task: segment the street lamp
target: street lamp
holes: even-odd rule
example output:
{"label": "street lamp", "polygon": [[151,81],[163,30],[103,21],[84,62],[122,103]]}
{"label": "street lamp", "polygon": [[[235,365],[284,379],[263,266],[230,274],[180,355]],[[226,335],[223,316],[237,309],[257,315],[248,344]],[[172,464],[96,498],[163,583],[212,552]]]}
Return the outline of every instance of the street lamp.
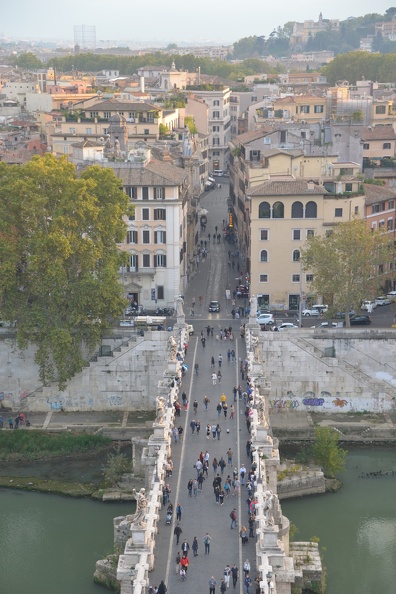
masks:
{"label": "street lamp", "polygon": [[270,571],[268,571],[266,575],[268,588],[268,594],[271,594],[273,590],[274,585],[272,581],[271,580],[272,576],[272,572]]}
{"label": "street lamp", "polygon": [[135,569],[132,566],[129,573],[130,579],[131,577],[132,594],[134,594],[134,580],[133,578],[135,577],[136,573]]}

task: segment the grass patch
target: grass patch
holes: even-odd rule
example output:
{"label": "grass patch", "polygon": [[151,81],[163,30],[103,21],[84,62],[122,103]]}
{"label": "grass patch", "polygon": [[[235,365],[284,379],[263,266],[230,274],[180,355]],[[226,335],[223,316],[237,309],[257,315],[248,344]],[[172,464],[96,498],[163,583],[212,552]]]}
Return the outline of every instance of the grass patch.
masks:
{"label": "grass patch", "polygon": [[111,444],[111,439],[100,435],[94,435],[68,432],[56,433],[49,433],[42,431],[30,431],[20,430],[8,431],[4,430],[0,432],[0,460],[4,461],[31,460],[38,460],[78,454],[85,454],[91,452],[99,451],[107,447]]}
{"label": "grass patch", "polygon": [[35,477],[0,477],[0,487],[6,488],[19,489],[27,491],[33,491],[73,497],[90,497],[97,490],[97,486],[90,483],[83,483],[65,482],[58,480],[46,480]]}

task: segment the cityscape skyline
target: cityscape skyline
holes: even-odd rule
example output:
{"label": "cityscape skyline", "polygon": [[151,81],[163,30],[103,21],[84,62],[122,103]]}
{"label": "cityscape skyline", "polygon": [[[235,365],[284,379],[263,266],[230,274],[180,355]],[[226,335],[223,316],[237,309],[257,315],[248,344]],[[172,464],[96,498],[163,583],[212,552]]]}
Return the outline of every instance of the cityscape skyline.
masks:
{"label": "cityscape skyline", "polygon": [[[358,17],[373,12],[372,3],[367,0],[352,0],[348,3],[336,0],[329,6],[315,6],[308,0],[303,0],[297,5],[287,0],[269,14],[264,4],[255,0],[242,13],[235,0],[230,0],[225,10],[223,5],[215,5],[207,0],[201,0],[199,13],[178,0],[174,0],[168,8],[158,0],[152,0],[150,13],[145,20],[143,7],[138,15],[135,7],[125,0],[117,0],[110,5],[114,19],[109,12],[109,4],[103,0],[87,0],[83,3],[70,0],[67,6],[55,12],[51,0],[40,0],[38,11],[37,5],[27,0],[21,0],[16,6],[11,3],[3,5],[0,32],[0,38],[14,40],[60,40],[73,42],[74,26],[84,24],[96,27],[97,47],[124,41],[142,43],[176,42],[207,43],[232,43],[243,37],[254,35],[268,35],[275,29],[289,21],[318,20],[320,10],[324,18],[345,20],[350,17]],[[383,15],[390,6],[388,2],[380,0],[376,6],[376,12]],[[142,27],[142,20],[147,24],[147,28]],[[188,31],[193,23],[193,31]]]}

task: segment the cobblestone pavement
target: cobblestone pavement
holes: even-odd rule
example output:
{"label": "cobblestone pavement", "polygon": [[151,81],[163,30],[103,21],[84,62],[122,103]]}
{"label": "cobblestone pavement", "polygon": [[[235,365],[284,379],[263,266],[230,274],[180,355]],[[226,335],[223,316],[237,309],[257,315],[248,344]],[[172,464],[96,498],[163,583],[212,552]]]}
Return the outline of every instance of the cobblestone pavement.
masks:
{"label": "cobblestone pavement", "polygon": [[[250,538],[248,544],[242,546],[239,532],[241,524],[247,525],[248,513],[246,502],[247,494],[245,487],[241,487],[241,492],[238,496],[229,495],[222,505],[216,503],[212,483],[215,476],[212,463],[214,457],[227,459],[226,453],[230,446],[234,453],[232,467],[227,466],[222,476],[223,480],[243,463],[249,468],[249,461],[246,455],[246,443],[248,436],[245,422],[243,403],[235,402],[235,419],[225,418],[222,412],[219,420],[216,408],[223,390],[226,396],[229,409],[234,399],[232,389],[237,383],[243,385],[239,371],[239,360],[245,356],[244,343],[239,337],[239,326],[244,320],[233,320],[230,312],[233,306],[225,298],[225,288],[235,288],[236,264],[234,270],[228,263],[228,249],[234,249],[222,239],[220,243],[211,244],[208,256],[201,264],[185,295],[185,310],[188,317],[193,296],[196,301],[194,318],[187,318],[195,327],[195,336],[191,337],[186,361],[190,371],[182,383],[189,401],[188,412],[182,411],[180,421],[184,429],[182,443],[174,444],[172,448],[174,471],[169,480],[172,505],[182,504],[183,512],[180,524],[182,531],[178,547],[173,532],[176,524],[175,517],[172,525],[166,525],[164,507],[159,520],[159,532],[156,539],[156,559],[154,572],[150,576],[150,583],[157,586],[163,578],[170,594],[188,591],[209,592],[209,580],[213,575],[217,581],[216,594],[220,594],[220,585],[225,566],[236,564],[241,571],[235,592],[243,592],[243,562],[247,557],[251,561],[254,578],[255,538]],[[227,217],[228,184],[222,184],[222,188],[209,193],[203,197],[200,205],[208,210],[208,226],[204,234],[206,239],[209,232],[213,235],[216,225],[221,228],[223,219]],[[188,497],[187,482],[196,476],[194,465],[201,451],[210,455],[208,475],[197,497]],[[182,582],[175,572],[175,558],[184,539],[188,540],[190,565],[186,581]],[[223,358],[221,369],[222,377],[220,385],[213,386],[211,377],[212,371],[210,364],[212,354],[215,359],[217,373],[219,353]],[[221,429],[220,440],[206,437],[205,425],[219,422]],[[231,325],[235,334],[235,340],[220,341],[216,339],[220,329]],[[208,324],[214,327],[214,336],[207,338],[205,347],[201,345],[200,335]],[[221,312],[214,314],[208,312],[208,304],[211,299],[220,300]],[[236,507],[239,527],[230,530],[230,513]],[[205,555],[203,539],[207,531],[212,538],[209,555]],[[193,418],[200,420],[201,430],[198,435],[191,432],[190,423]],[[228,348],[236,351],[236,363],[226,361]],[[195,535],[199,541],[198,556],[194,557],[191,548]],[[204,395],[209,396],[210,402],[206,411],[203,402]],[[196,399],[198,403],[198,414],[194,414],[192,403]],[[199,366],[198,375],[192,375],[196,362]],[[199,305],[199,295],[203,296],[203,304]],[[240,269],[244,265],[240,257],[239,262]],[[231,578],[229,590],[233,590]]]}

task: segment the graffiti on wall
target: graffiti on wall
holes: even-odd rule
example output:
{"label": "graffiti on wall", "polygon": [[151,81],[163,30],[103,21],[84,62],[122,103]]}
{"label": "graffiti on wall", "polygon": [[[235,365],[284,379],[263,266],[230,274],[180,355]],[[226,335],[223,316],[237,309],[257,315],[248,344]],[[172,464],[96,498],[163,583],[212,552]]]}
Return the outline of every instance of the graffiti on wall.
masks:
{"label": "graffiti on wall", "polygon": [[122,406],[123,404],[123,397],[121,396],[108,396],[108,402],[110,406]]}
{"label": "graffiti on wall", "polygon": [[58,399],[56,396],[55,398],[57,399],[49,398],[48,397],[47,402],[50,406],[50,410],[61,410],[63,407],[63,399]]}
{"label": "graffiti on wall", "polygon": [[300,406],[300,405],[308,407],[333,407],[342,408],[349,404],[347,400],[341,398],[341,394],[336,391],[336,395],[324,390],[317,394],[313,391],[307,391],[301,395],[297,395],[290,389],[286,394],[286,399],[279,399],[269,400],[269,406],[274,412],[283,410],[292,411],[296,411]]}

